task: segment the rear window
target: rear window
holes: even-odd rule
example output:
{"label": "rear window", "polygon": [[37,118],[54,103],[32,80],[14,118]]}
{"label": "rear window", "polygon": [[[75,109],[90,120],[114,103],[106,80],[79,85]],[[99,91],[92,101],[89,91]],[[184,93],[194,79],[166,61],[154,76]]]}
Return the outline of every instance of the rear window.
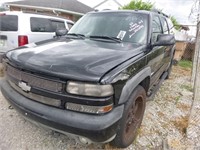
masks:
{"label": "rear window", "polygon": [[64,20],[62,23],[62,21],[54,20],[43,18],[32,17],[30,18],[31,30],[33,32],[55,32],[57,28],[58,29],[62,29],[65,28]]}
{"label": "rear window", "polygon": [[14,15],[0,15],[0,31],[18,31],[18,16]]}

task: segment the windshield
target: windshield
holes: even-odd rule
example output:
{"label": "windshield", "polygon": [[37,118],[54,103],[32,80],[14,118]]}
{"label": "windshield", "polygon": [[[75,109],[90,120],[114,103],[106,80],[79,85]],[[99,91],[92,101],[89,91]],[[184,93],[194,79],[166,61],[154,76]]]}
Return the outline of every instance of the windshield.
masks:
{"label": "windshield", "polygon": [[129,12],[105,12],[107,13],[101,12],[103,13],[90,13],[81,18],[71,29],[69,32],[70,35],[71,33],[84,35],[86,37],[95,37],[93,36],[100,37],[112,37],[117,38],[123,41],[124,42],[129,42],[136,43],[145,44],[147,40],[147,31],[148,23],[147,25],[148,17],[146,14],[133,13]]}

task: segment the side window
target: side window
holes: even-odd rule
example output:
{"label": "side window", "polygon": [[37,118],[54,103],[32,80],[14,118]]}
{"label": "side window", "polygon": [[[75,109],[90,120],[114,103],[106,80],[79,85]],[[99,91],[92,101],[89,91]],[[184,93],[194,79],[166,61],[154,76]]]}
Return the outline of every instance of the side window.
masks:
{"label": "side window", "polygon": [[162,30],[159,17],[157,16],[153,16],[152,25],[152,38],[151,39],[152,43],[155,43],[157,40],[157,36],[160,34],[162,34]]}
{"label": "side window", "polygon": [[67,22],[68,27],[70,30],[73,25],[73,23]]}
{"label": "side window", "polygon": [[64,22],[64,21],[55,20],[51,20],[52,25],[54,32],[58,29],[66,29]]}
{"label": "side window", "polygon": [[161,22],[163,29],[163,33],[165,34],[169,34],[169,31],[167,22],[165,18],[161,17]]}
{"label": "side window", "polygon": [[30,17],[32,18],[30,18],[31,30],[33,32],[54,32],[54,29],[50,20],[45,18]]}
{"label": "side window", "polygon": [[0,15],[0,31],[18,31],[18,16],[14,15]]}

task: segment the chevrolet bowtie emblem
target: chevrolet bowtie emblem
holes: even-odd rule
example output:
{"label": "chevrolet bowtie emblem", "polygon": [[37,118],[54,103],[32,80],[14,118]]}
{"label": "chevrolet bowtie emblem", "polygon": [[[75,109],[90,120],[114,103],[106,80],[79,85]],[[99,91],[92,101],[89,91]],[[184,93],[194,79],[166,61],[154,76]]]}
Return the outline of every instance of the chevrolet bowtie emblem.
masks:
{"label": "chevrolet bowtie emblem", "polygon": [[28,84],[27,86],[27,83],[23,82],[19,82],[18,85],[23,91],[28,92],[32,89],[31,88]]}

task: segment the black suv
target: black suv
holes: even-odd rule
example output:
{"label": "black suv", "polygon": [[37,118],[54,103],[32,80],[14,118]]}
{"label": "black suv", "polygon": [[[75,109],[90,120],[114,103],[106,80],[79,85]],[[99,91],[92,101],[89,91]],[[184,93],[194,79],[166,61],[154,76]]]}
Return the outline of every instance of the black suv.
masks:
{"label": "black suv", "polygon": [[101,143],[110,142],[117,147],[128,147],[133,141],[141,124],[145,109],[146,100],[154,94],[163,80],[169,77],[174,51],[174,36],[170,34],[171,24],[168,17],[162,13],[146,11],[124,11],[110,11],[92,12],[87,14],[78,21],[72,28],[67,35],[42,42],[27,45],[8,52],[3,56],[2,60],[4,65],[6,78],[1,81],[1,91],[5,98],[10,102],[12,106],[26,118],[31,121],[39,123],[54,130],[64,133],[69,133],[77,136],[83,142],[99,142]]}

